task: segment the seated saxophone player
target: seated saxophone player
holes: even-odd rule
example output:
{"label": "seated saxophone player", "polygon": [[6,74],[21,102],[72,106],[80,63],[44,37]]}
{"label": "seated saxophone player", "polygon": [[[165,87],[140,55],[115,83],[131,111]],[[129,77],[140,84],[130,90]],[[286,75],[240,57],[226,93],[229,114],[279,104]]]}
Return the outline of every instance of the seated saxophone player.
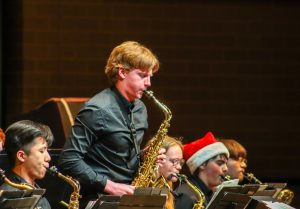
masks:
{"label": "seated saxophone player", "polygon": [[186,181],[180,183],[176,190],[178,197],[175,203],[175,208],[178,209],[183,208],[188,209],[192,209],[195,204],[202,205],[196,208],[202,208],[206,207],[213,195],[213,189],[222,183],[224,176],[227,171],[227,165],[226,165],[229,155],[229,153],[224,144],[218,141],[210,131],[204,137],[184,145],[183,151],[185,160],[190,172],[191,176],[188,176],[188,180],[193,187],[186,183]]}
{"label": "seated saxophone player", "polygon": [[[145,132],[148,127],[147,112],[145,104],[141,100],[143,94],[151,85],[151,78],[155,72],[159,70],[159,61],[150,49],[139,43],[134,41],[126,41],[115,47],[112,51],[107,61],[105,69],[105,73],[111,85],[97,94],[88,101],[79,112],[75,118],[74,124],[69,138],[66,142],[59,158],[58,165],[60,171],[65,174],[71,176],[79,181],[81,188],[80,208],[84,208],[89,201],[97,199],[101,195],[118,195],[133,194],[136,187],[131,184],[139,168],[141,153],[140,148]],[[160,163],[164,163],[165,159],[164,150],[161,149],[157,158]]]}
{"label": "seated saxophone player", "polygon": [[173,190],[173,183],[177,182],[178,181],[178,177],[177,176],[180,172],[185,161],[184,162],[183,155],[183,146],[181,140],[181,139],[169,136],[165,136],[162,146],[166,151],[165,156],[166,154],[166,162],[158,167],[158,172],[161,177],[163,177],[163,181],[159,181],[162,178],[158,178],[158,182],[156,182],[160,185],[155,185],[159,187],[161,186],[165,186],[169,188],[170,190],[166,203],[165,208],[168,209],[174,209],[174,202],[176,198],[172,192]]}
{"label": "seated saxophone player", "polygon": [[[219,139],[219,141],[223,143],[226,147],[228,150],[230,154],[230,156],[227,163],[228,170],[225,174],[231,178],[229,179],[239,179],[239,184],[243,185],[244,184],[262,184],[262,182],[253,175],[255,174],[250,173],[246,173],[245,170],[247,166],[247,152],[243,145],[242,145],[237,141],[233,139]],[[289,204],[292,202],[294,195],[292,191],[288,189],[284,189],[279,192],[275,198],[276,199],[282,202]],[[268,189],[274,189],[273,187],[269,188],[268,186]]]}
{"label": "seated saxophone player", "polygon": [[[13,185],[6,182],[1,185],[0,190],[5,190],[10,191],[22,189],[26,186],[26,188],[39,188],[36,182],[36,180],[44,178],[46,172],[46,168],[48,168],[51,158],[48,152],[48,146],[50,146],[54,140],[52,132],[48,126],[28,120],[22,120],[14,123],[7,128],[5,132],[6,138],[4,146],[4,151],[6,151],[11,168],[9,173],[5,175]],[[44,196],[37,202],[36,208],[43,209],[50,209],[51,207],[48,201]]]}
{"label": "seated saxophone player", "polygon": [[228,169],[226,173],[225,174],[231,178],[229,179],[239,179],[240,184],[242,184],[245,180],[244,178],[245,174],[245,170],[247,166],[247,152],[245,148],[237,141],[233,139],[219,139],[219,141],[223,143],[226,147],[228,150],[230,155],[227,164]]}

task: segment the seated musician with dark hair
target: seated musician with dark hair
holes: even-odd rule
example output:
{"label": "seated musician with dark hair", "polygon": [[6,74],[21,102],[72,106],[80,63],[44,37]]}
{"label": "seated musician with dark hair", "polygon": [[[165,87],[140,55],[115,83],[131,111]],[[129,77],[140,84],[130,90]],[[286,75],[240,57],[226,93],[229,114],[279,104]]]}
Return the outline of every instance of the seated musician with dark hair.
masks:
{"label": "seated musician with dark hair", "polygon": [[204,137],[185,145],[183,150],[184,154],[184,158],[191,174],[188,181],[185,180],[176,190],[179,196],[176,200],[175,204],[175,208],[177,209],[183,208],[188,209],[192,209],[196,203],[202,207],[206,207],[213,195],[213,190],[222,183],[225,174],[227,170],[227,165],[226,165],[229,154],[227,149],[224,144],[218,141],[210,131]]}
{"label": "seated musician with dark hair", "polygon": [[[11,172],[5,177],[14,184],[10,184],[7,182],[1,185],[0,190],[5,190],[10,191],[22,189],[38,188],[38,185],[36,184],[36,180],[44,178],[46,172],[46,168],[48,168],[51,158],[48,152],[48,146],[52,145],[53,139],[53,134],[48,126],[31,121],[27,120],[23,120],[14,123],[8,127],[5,133],[6,137],[4,148],[7,154],[11,168]],[[36,207],[40,209],[50,209],[51,207],[48,201],[44,196],[37,203]]]}

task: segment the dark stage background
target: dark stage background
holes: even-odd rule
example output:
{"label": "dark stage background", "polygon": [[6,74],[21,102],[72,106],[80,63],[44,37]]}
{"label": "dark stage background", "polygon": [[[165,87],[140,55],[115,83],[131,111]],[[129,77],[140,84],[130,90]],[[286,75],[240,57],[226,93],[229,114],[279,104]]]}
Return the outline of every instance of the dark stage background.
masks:
{"label": "dark stage background", "polygon": [[[108,86],[104,73],[105,62],[112,48],[126,40],[136,40],[146,45],[156,53],[161,63],[161,69],[152,79],[154,94],[174,112],[169,135],[183,136],[185,142],[202,137],[208,131],[212,131],[216,137],[234,138],[241,142],[248,150],[249,158],[248,170],[264,181],[277,181],[288,182],[290,188],[295,191],[294,206],[300,207],[300,169],[298,165],[300,158],[298,151],[300,136],[299,122],[300,110],[300,3],[291,0],[265,1],[203,1],[153,0],[143,1],[127,0],[123,1],[77,0],[21,0],[17,1],[2,1],[3,14],[2,37],[2,61],[3,85],[1,120],[4,129],[19,115],[31,111],[48,99],[54,97],[89,97]],[[163,118],[162,113],[146,101],[148,108],[150,129],[148,135],[154,134]]]}

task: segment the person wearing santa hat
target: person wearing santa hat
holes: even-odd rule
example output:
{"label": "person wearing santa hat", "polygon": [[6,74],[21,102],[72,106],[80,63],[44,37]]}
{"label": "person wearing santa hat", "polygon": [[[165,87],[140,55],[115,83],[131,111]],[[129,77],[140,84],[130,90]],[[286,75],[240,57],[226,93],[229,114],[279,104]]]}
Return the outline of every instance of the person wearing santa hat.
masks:
{"label": "person wearing santa hat", "polygon": [[[229,157],[229,153],[227,149],[224,144],[218,141],[210,131],[204,137],[185,145],[183,150],[184,154],[184,158],[191,174],[188,179],[192,184],[204,194],[205,198],[204,203],[204,207],[206,207],[212,197],[214,188],[221,184],[228,169],[226,164]],[[178,197],[176,200],[175,207],[177,209],[183,208],[188,209],[192,209],[194,205],[198,200],[197,195],[190,186],[182,181],[176,190]]]}

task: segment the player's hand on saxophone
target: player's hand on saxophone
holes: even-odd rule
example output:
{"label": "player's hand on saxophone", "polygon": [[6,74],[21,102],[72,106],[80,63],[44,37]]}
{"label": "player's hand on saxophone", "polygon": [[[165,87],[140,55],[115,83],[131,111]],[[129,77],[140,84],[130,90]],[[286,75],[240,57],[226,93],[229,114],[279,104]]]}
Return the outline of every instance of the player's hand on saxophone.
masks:
{"label": "player's hand on saxophone", "polygon": [[166,154],[166,149],[165,148],[161,148],[158,153],[157,160],[157,162],[158,166],[162,166],[166,161],[166,156],[165,152]]}
{"label": "player's hand on saxophone", "polygon": [[105,185],[104,192],[105,192],[111,195],[116,195],[121,196],[127,194],[133,194],[135,189],[135,186],[125,184],[121,183],[117,183],[110,180],[107,180],[106,187]]}

